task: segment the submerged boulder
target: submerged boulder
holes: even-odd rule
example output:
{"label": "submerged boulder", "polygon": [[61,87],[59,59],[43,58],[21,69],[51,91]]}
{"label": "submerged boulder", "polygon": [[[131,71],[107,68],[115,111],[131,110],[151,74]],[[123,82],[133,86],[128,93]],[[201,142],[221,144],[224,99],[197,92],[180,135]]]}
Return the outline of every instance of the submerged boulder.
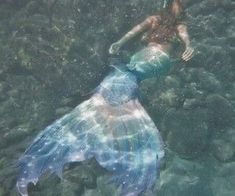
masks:
{"label": "submerged boulder", "polygon": [[223,195],[224,196],[234,196],[235,190],[235,164],[233,161],[232,163],[228,163],[224,164],[218,168],[216,169],[219,170],[215,173],[217,173],[216,177],[212,178],[211,182],[210,183],[211,189],[213,193],[214,196],[219,196]]}
{"label": "submerged boulder", "polygon": [[208,121],[208,115],[207,110],[203,109],[185,110],[182,109],[178,110],[172,110],[168,112],[164,119],[164,131],[168,132],[166,142],[171,150],[177,153],[181,156],[187,158],[193,158],[197,157],[203,153],[206,149],[208,145],[209,136]]}
{"label": "submerged boulder", "polygon": [[235,155],[235,144],[232,143],[225,140],[219,139],[218,140],[214,140],[213,143],[213,153],[216,158],[220,161],[225,162],[229,161],[233,159]]}
{"label": "submerged boulder", "polygon": [[233,115],[235,114],[233,108],[231,104],[227,99],[222,96],[218,94],[210,94],[212,95],[208,95],[205,101],[210,115],[211,124],[212,122],[215,127],[225,127],[231,125],[235,116]]}
{"label": "submerged boulder", "polygon": [[168,164],[167,169],[161,172],[161,175],[159,181],[155,187],[154,192],[156,193],[153,195],[164,196],[211,196],[213,195],[211,191],[209,186],[206,185],[206,181],[203,177],[203,173],[205,172],[205,168],[199,163],[198,163],[194,161],[188,161],[175,156],[170,160],[168,160]]}

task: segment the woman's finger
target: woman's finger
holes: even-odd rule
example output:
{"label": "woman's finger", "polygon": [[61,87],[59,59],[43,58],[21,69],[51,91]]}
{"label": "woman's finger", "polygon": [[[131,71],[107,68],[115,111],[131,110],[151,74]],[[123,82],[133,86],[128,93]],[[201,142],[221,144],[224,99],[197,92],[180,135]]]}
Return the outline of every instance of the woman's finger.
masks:
{"label": "woman's finger", "polygon": [[193,56],[193,54],[194,50],[192,48],[189,53],[181,58],[186,61],[190,60]]}
{"label": "woman's finger", "polygon": [[193,54],[194,50],[195,49],[190,48],[188,49],[183,53],[182,57],[183,59],[187,59]]}
{"label": "woman's finger", "polygon": [[182,58],[185,58],[187,56],[188,52],[188,50],[187,50],[182,54]]}
{"label": "woman's finger", "polygon": [[190,55],[191,49],[192,48],[187,48],[189,49],[186,49],[182,56],[182,57],[186,57],[189,53]]}
{"label": "woman's finger", "polygon": [[186,58],[188,59],[191,59],[194,51],[192,48],[190,51],[190,54],[189,52]]}
{"label": "woman's finger", "polygon": [[191,50],[187,52],[183,57],[186,59],[190,56],[191,56],[192,52],[192,50]]}
{"label": "woman's finger", "polygon": [[182,56],[182,59],[186,61],[187,59],[188,61],[188,59],[192,54],[192,50],[187,50],[189,51],[185,51]]}

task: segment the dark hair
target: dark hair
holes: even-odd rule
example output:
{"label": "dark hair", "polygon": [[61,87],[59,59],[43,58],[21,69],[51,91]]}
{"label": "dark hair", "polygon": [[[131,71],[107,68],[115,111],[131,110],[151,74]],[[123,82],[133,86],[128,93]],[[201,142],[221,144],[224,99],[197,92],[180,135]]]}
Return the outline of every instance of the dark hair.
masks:
{"label": "dark hair", "polygon": [[162,8],[165,9],[169,9],[169,8],[171,5],[173,1],[174,0],[163,0],[162,3]]}
{"label": "dark hair", "polygon": [[173,5],[171,4],[176,1],[177,2],[181,4],[182,7],[182,1],[180,0],[162,0],[162,1],[161,5],[162,3],[161,8],[166,9],[171,9],[169,8]]}
{"label": "dark hair", "polygon": [[[182,9],[180,15],[176,16],[176,17],[171,14],[172,3],[179,1],[179,3],[182,3],[182,1],[178,0],[164,0],[162,1],[163,5],[162,3],[162,7],[158,12],[158,14],[161,16],[162,20],[166,21],[171,20],[175,21],[176,23],[180,23],[184,21],[185,19],[186,14],[183,8]],[[163,4],[165,3],[165,8]]]}

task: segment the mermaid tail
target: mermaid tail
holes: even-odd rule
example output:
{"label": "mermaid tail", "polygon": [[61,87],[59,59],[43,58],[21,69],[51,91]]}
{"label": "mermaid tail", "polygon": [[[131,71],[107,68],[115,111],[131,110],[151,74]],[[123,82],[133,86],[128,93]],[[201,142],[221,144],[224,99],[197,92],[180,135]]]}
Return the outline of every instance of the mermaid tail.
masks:
{"label": "mermaid tail", "polygon": [[95,158],[100,165],[112,173],[111,181],[121,188],[121,195],[135,196],[147,189],[152,187],[156,180],[159,165],[164,155],[164,149],[161,137],[155,125],[137,99],[137,91],[138,85],[136,75],[131,72],[125,67],[119,67],[104,79],[97,89],[96,93],[89,99],[79,105],[71,112],[55,122],[44,130],[38,136],[19,161],[20,173],[17,182],[17,187],[22,196],[27,196],[27,185],[31,182],[36,184],[40,176],[47,171],[54,173],[61,177],[63,168],[66,163],[76,162],[80,162],[88,159]]}

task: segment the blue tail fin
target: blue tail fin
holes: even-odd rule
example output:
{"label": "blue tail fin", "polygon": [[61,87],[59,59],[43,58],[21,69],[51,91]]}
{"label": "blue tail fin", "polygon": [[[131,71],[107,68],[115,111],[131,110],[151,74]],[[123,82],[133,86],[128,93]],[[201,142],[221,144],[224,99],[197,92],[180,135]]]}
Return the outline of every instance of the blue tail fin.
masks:
{"label": "blue tail fin", "polygon": [[92,129],[92,125],[88,122],[80,118],[81,108],[87,105],[89,108],[89,102],[87,101],[83,103],[83,104],[76,108],[70,113],[66,115],[49,126],[35,139],[33,143],[26,151],[24,155],[20,158],[19,163],[20,174],[19,174],[17,182],[17,187],[20,193],[25,196],[27,195],[27,185],[31,182],[36,184],[40,176],[47,171],[50,171],[51,173],[55,173],[61,178],[63,167],[65,163],[82,161],[91,157],[89,154],[90,150],[87,144],[87,132],[82,130],[87,130]]}
{"label": "blue tail fin", "polygon": [[32,145],[27,150],[19,162],[20,173],[17,182],[17,187],[19,191],[23,196],[27,196],[27,185],[31,182],[36,184],[40,176],[47,171],[54,173],[61,177],[64,164],[72,162],[79,162],[94,157],[100,165],[112,173],[113,175],[110,181],[115,183],[122,191],[122,195],[135,196],[147,189],[153,186],[157,176],[158,166],[164,154],[163,143],[160,135],[155,125],[133,93],[137,87],[136,80],[131,73],[117,70],[103,81],[100,86],[99,90],[88,100],[79,105],[72,111],[46,128],[34,141]]}

